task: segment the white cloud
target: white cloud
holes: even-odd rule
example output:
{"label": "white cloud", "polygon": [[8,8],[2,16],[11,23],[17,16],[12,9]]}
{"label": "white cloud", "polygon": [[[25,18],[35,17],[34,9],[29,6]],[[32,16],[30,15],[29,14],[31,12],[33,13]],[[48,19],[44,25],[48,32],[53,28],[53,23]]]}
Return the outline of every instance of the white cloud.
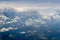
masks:
{"label": "white cloud", "polygon": [[17,16],[14,18],[17,19],[17,20],[21,18]]}
{"label": "white cloud", "polygon": [[[40,24],[46,24],[45,20],[44,22],[42,17],[42,19],[34,19],[34,20],[30,18],[28,19],[30,20],[26,20],[25,24],[26,26],[33,25],[38,26],[39,23]],[[37,24],[37,23],[38,23],[38,24]]]}
{"label": "white cloud", "polygon": [[6,21],[6,24],[13,23],[12,21],[8,21],[7,23]]}
{"label": "white cloud", "polygon": [[11,34],[9,34],[9,37],[15,37]]}
{"label": "white cloud", "polygon": [[12,20],[5,23],[9,24],[7,23],[13,23],[17,22],[20,18],[17,16],[13,19],[9,19]]}
{"label": "white cloud", "polygon": [[4,24],[7,19],[9,19],[9,18],[3,15],[0,15],[0,24]]}
{"label": "white cloud", "polygon": [[27,19],[25,23],[26,25],[27,26],[34,24],[33,23],[33,21],[30,17],[28,21]]}
{"label": "white cloud", "polygon": [[14,23],[12,22],[16,22],[20,19],[17,15],[14,19],[10,19],[13,21],[10,22]]}
{"label": "white cloud", "polygon": [[9,27],[7,28],[2,28],[1,27],[0,32],[3,32],[11,30],[18,29],[18,28]]}
{"label": "white cloud", "polygon": [[3,15],[0,15],[0,19],[5,20],[9,19],[9,18]]}
{"label": "white cloud", "polygon": [[22,32],[19,33],[21,34],[25,34],[27,32],[24,31]]}
{"label": "white cloud", "polygon": [[60,15],[59,17],[57,10],[58,12],[58,9],[49,9],[51,8],[48,9],[40,10],[39,13],[42,17],[42,19],[44,19],[51,20],[51,16],[52,17],[57,20],[60,19]]}
{"label": "white cloud", "polygon": [[46,22],[42,21],[41,24],[46,24]]}

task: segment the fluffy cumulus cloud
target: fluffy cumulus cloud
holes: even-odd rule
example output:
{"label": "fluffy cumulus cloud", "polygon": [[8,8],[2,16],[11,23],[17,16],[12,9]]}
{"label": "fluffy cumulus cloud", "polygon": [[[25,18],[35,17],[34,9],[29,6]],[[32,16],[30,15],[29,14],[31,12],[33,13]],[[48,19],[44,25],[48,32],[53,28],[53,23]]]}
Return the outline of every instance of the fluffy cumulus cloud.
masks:
{"label": "fluffy cumulus cloud", "polygon": [[8,27],[9,28],[4,28],[0,29],[0,32],[3,32],[11,30],[17,29],[19,28]]}
{"label": "fluffy cumulus cloud", "polygon": [[10,19],[11,21],[6,22],[7,24],[12,23],[18,22],[17,21],[20,19],[17,15],[14,19]]}
{"label": "fluffy cumulus cloud", "polygon": [[22,31],[24,32],[20,32],[20,34],[25,34],[27,32]]}
{"label": "fluffy cumulus cloud", "polygon": [[48,8],[50,9],[45,9],[41,11],[39,11],[40,15],[42,15],[43,18],[48,18],[52,16],[54,17],[59,14],[57,11],[59,9],[52,9]]}
{"label": "fluffy cumulus cloud", "polygon": [[30,18],[28,19],[30,20],[26,20],[25,25],[27,26],[32,25],[36,25],[34,26],[38,25],[37,26],[39,25],[36,23],[42,24],[46,24],[46,22],[41,19],[43,18],[39,19],[34,19],[34,20]]}
{"label": "fluffy cumulus cloud", "polygon": [[0,15],[0,24],[5,24],[5,22],[8,18],[9,20],[9,18],[3,15]]}
{"label": "fluffy cumulus cloud", "polygon": [[[7,11],[6,12],[7,13],[3,13],[4,11],[2,13],[1,11],[0,20],[0,24],[13,24],[11,23],[15,24],[14,23],[18,24],[18,23],[22,24],[22,23],[26,25],[27,26],[33,25],[37,26],[41,26],[38,24],[44,25],[48,23],[49,22],[53,23],[52,22],[52,20],[57,20],[55,22],[59,21],[60,23],[59,19],[60,21],[60,14],[59,16],[60,12],[59,11],[60,9],[56,9],[52,8],[54,9],[49,8],[48,9],[44,9],[40,10],[41,9],[35,10],[31,10],[33,9],[26,10],[21,12],[20,10],[19,13],[16,9],[16,11],[12,10],[12,11],[9,9],[7,9],[11,11]],[[8,12],[10,15],[8,17]],[[13,15],[12,16],[12,14],[13,14]],[[47,21],[48,21],[48,22],[47,23]]]}
{"label": "fluffy cumulus cloud", "polygon": [[[17,16],[13,19],[11,19],[3,15],[0,15],[0,24],[5,24],[17,22],[20,18]],[[11,20],[9,21],[5,22],[7,21],[5,20]]]}

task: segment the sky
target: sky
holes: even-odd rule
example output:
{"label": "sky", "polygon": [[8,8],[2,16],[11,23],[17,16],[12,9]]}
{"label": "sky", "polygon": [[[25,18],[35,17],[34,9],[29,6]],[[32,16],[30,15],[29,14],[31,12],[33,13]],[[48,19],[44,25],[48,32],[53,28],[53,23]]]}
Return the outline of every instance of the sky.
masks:
{"label": "sky", "polygon": [[10,8],[11,7],[17,9],[19,11],[21,11],[29,9],[33,9],[37,10],[40,9],[38,10],[42,9],[40,10],[44,9],[49,8],[53,9],[51,8],[56,9],[54,8],[59,9],[60,9],[60,5],[58,4],[60,4],[60,0],[0,0],[0,8],[7,8],[5,7]]}

